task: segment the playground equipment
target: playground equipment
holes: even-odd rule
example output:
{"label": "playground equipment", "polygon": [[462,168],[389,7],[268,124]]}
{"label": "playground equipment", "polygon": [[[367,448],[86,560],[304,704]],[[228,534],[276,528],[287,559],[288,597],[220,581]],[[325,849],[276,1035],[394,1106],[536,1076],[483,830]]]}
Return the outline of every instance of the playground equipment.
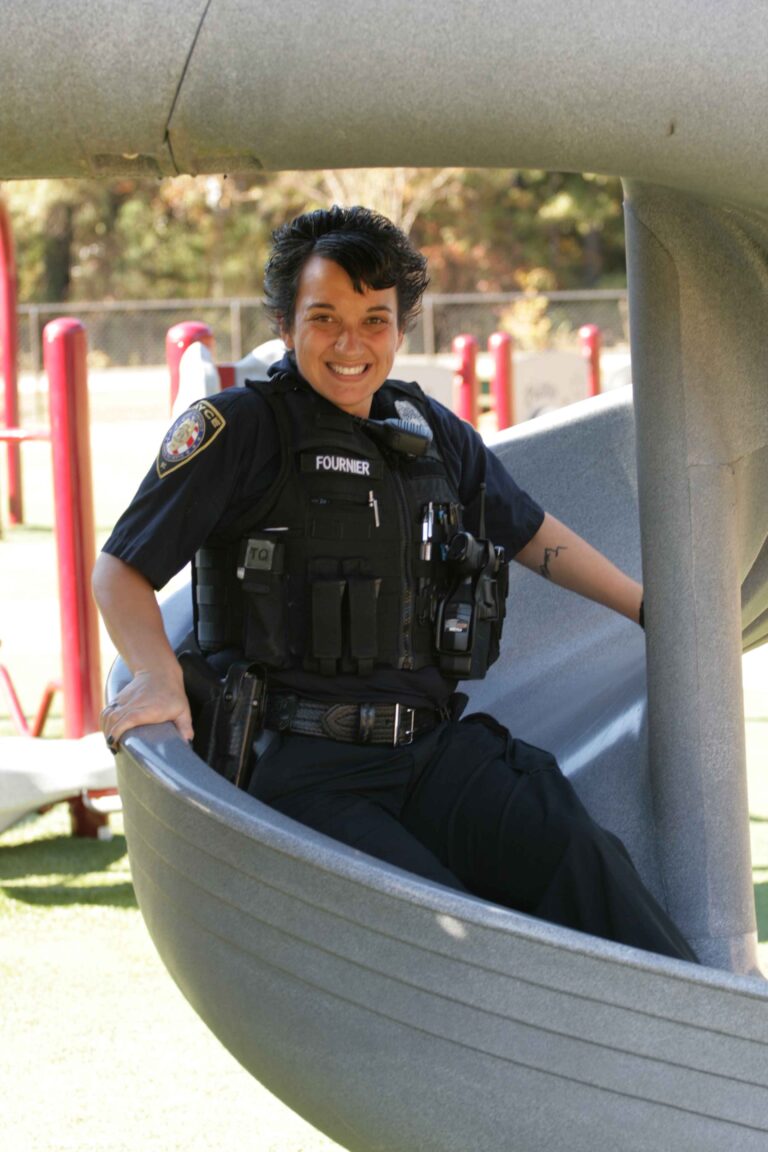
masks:
{"label": "playground equipment", "polygon": [[[575,352],[552,349],[516,354],[512,336],[505,332],[492,332],[487,344],[490,361],[489,385],[490,409],[497,430],[504,430],[517,422],[589,396],[599,395],[601,390],[600,331],[595,324],[587,324],[579,329],[579,349]],[[463,419],[477,427],[480,413],[480,376],[478,366],[479,344],[472,334],[460,334],[452,342],[455,369],[450,407]]]}
{"label": "playground equipment", "polygon": [[488,339],[488,349],[493,358],[493,372],[490,384],[493,411],[495,412],[497,429],[502,430],[512,426],[515,422],[513,341],[509,333],[495,332]]}
{"label": "playground equipment", "polygon": [[[49,381],[50,429],[34,434],[52,441],[55,530],[59,579],[59,598],[62,639],[62,679],[48,682],[32,726],[26,722],[9,670],[0,664],[0,677],[19,736],[0,739],[0,830],[44,804],[70,798],[73,830],[80,835],[95,835],[106,825],[109,802],[103,794],[95,801],[92,791],[115,793],[116,782],[115,765],[100,736],[96,742],[88,735],[97,732],[102,695],[97,613],[90,594],[90,574],[95,558],[95,549],[91,477],[85,330],[77,319],[59,319],[48,324],[43,333],[44,361]],[[64,741],[40,741],[53,694],[63,691]],[[31,434],[15,429],[26,439]]]}
{"label": "playground equipment", "polygon": [[[506,667],[494,678],[497,713],[559,751],[578,788],[604,821],[626,835],[645,875],[709,966],[699,970],[579,937],[417,881],[285,821],[215,778],[167,726],[137,730],[125,739],[119,767],[136,888],[150,931],[179,986],[217,1034],[269,1087],[350,1149],[439,1152],[551,1149],[560,1152],[762,1150],[768,1128],[765,1064],[768,998],[754,971],[756,937],[749,856],[740,671],[741,651],[768,639],[768,326],[768,148],[763,127],[768,26],[760,3],[639,5],[629,0],[599,0],[587,10],[557,0],[546,7],[487,3],[357,4],[354,19],[296,0],[274,7],[219,0],[88,6],[89,35],[43,0],[7,3],[0,59],[15,81],[0,109],[2,176],[225,171],[404,163],[535,167],[621,174],[625,187],[637,464],[630,420],[601,421],[613,398],[599,398],[567,427],[546,416],[540,456],[521,472],[527,437],[513,429],[496,446],[525,483],[618,559],[638,571],[640,540],[647,597],[647,696],[640,634],[630,641],[585,605],[560,616],[548,588],[513,586]],[[586,516],[590,475],[610,463],[612,481],[594,490],[595,521]],[[578,662],[567,662],[556,696],[547,687],[564,647]],[[68,117],[60,118],[62,75],[67,77]],[[317,130],[317,91],[327,112]]]}
{"label": "playground equipment", "polygon": [[115,810],[117,804],[115,767],[104,747],[104,740],[99,732],[75,740],[65,739],[53,741],[12,737],[0,737],[0,833],[24,817],[42,808],[65,801],[77,806],[73,816],[73,828],[78,834],[100,838],[108,833],[108,813]]}
{"label": "playground equipment", "polygon": [[266,380],[268,367],[282,356],[285,350],[283,342],[278,339],[266,342],[235,363],[215,363],[213,357],[215,341],[209,325],[194,321],[185,321],[173,326],[166,335],[166,354],[170,378],[170,408],[174,416],[180,414],[194,401],[203,396],[215,394],[225,388],[244,385],[247,379]]}
{"label": "playground equipment", "polygon": [[585,324],[579,330],[579,336],[581,353],[588,366],[588,396],[594,396],[599,395],[601,390],[601,374],[600,355],[601,339],[599,327],[593,324]]}

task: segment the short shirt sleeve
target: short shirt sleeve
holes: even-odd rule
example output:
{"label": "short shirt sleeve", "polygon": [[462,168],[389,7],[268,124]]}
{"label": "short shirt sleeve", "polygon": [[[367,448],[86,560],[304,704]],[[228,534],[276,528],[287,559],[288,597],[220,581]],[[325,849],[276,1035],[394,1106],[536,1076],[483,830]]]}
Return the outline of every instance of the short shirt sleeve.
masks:
{"label": "short shirt sleeve", "polygon": [[509,559],[527,545],[541,526],[544,519],[544,509],[524,490],[520,488],[496,455],[489,450],[476,430],[436,401],[431,400],[430,405],[442,443],[451,458],[448,462],[459,479],[459,495],[465,507],[467,524],[474,531],[478,530],[479,501],[480,485],[485,483],[485,519],[487,535],[495,545],[503,546]]}
{"label": "short shirt sleeve", "polygon": [[156,590],[160,588],[189,562],[200,546],[214,533],[226,532],[227,523],[234,523],[248,506],[262,498],[277,477],[279,466],[278,436],[272,413],[264,398],[249,388],[231,390],[196,402],[173,422],[163,439],[156,458],[128,508],[123,512],[103,550],[138,569]]}

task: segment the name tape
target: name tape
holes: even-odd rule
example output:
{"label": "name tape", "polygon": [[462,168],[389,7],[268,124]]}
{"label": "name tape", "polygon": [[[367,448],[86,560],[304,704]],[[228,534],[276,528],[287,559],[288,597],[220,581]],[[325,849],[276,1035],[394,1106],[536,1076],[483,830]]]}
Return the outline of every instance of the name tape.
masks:
{"label": "name tape", "polygon": [[332,473],[354,475],[366,478],[380,478],[383,472],[381,462],[363,458],[326,453],[304,452],[301,458],[301,471],[315,473]]}

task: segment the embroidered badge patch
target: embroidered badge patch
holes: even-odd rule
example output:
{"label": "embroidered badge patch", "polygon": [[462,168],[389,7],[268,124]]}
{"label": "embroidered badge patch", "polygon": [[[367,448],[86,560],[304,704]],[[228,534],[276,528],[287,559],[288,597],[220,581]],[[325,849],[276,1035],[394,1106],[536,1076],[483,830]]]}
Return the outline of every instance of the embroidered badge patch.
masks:
{"label": "embroidered badge patch", "polygon": [[199,400],[177,418],[168,431],[162,443],[156,464],[157,473],[160,478],[191,460],[196,455],[211,444],[226,425],[226,421],[220,412],[206,400]]}

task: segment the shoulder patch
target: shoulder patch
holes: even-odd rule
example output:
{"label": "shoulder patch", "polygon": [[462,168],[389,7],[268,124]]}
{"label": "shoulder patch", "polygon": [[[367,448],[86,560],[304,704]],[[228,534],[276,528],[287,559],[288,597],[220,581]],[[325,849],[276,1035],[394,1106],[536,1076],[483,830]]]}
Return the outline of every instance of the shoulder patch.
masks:
{"label": "shoulder patch", "polygon": [[226,425],[226,421],[220,411],[206,400],[199,400],[177,418],[170,427],[162,443],[156,462],[157,475],[161,478],[190,461],[196,455],[210,445]]}

